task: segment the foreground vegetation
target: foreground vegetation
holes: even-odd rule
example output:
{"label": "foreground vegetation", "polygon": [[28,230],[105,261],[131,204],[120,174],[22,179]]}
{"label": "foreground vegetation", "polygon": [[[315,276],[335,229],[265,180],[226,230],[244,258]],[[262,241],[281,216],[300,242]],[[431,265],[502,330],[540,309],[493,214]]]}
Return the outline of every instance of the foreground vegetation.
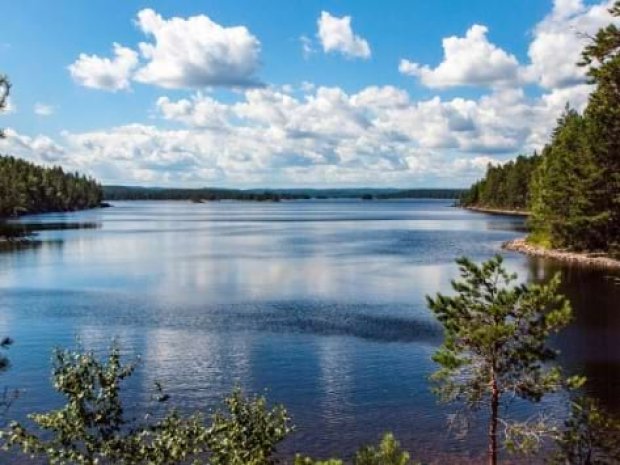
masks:
{"label": "foreground vegetation", "polygon": [[[563,328],[571,319],[571,308],[567,300],[557,293],[559,278],[555,277],[546,285],[511,285],[516,276],[507,273],[499,256],[479,265],[464,258],[459,260],[461,278],[453,283],[455,295],[428,297],[429,307],[445,329],[445,341],[433,357],[439,367],[431,380],[440,400],[466,408],[462,412],[483,409],[488,412],[488,463],[497,464],[502,450],[512,453],[544,455],[550,464],[609,465],[620,462],[620,423],[606,415],[594,400],[577,396],[578,388],[586,381],[579,377],[565,377],[554,363],[556,353],[548,344],[550,336]],[[123,362],[119,349],[115,345],[103,361],[92,352],[57,350],[54,356],[52,381],[55,389],[66,401],[63,407],[48,412],[31,414],[27,423],[12,421],[0,434],[0,444],[4,450],[43,460],[52,465],[166,465],[199,464],[222,465],[271,465],[286,461],[278,452],[278,445],[295,430],[284,406],[269,406],[264,397],[246,396],[238,389],[225,399],[222,407],[207,419],[199,412],[187,416],[168,406],[170,398],[158,383],[154,385],[151,409],[136,418],[128,414],[121,386],[135,372],[136,364]],[[549,393],[560,393],[570,399],[571,409],[562,417],[550,418],[542,414],[525,423],[511,419],[507,405],[514,396],[537,404]],[[362,447],[352,458],[353,465],[414,465],[409,454],[402,449],[392,434],[386,434],[378,445]],[[319,461],[298,454],[291,462],[295,465],[343,465],[340,459]],[[0,356],[0,370],[8,368],[8,361]]]}
{"label": "foreground vegetation", "polygon": [[[600,30],[583,52],[582,66],[587,68],[590,81],[595,86],[584,113],[580,114],[568,107],[558,122],[551,139],[540,155],[529,157],[522,156],[504,166],[489,166],[485,178],[473,185],[461,198],[462,205],[515,210],[529,210],[531,214],[530,224],[532,231],[530,238],[533,242],[555,248],[566,248],[578,251],[603,251],[620,257],[620,29],[614,24]],[[620,1],[616,1],[610,12],[620,18]]]}

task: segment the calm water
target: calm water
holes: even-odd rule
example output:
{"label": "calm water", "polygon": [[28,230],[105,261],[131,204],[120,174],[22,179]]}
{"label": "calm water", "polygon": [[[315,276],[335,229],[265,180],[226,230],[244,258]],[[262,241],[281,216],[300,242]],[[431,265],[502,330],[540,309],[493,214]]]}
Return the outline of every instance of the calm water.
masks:
{"label": "calm water", "polygon": [[[464,254],[479,261],[497,253],[502,242],[522,234],[522,219],[478,214],[453,208],[445,201],[360,202],[356,201],[309,201],[272,204],[244,203],[118,202],[110,209],[22,218],[39,230],[37,242],[26,248],[0,253],[0,332],[17,340],[10,353],[14,367],[1,381],[23,392],[10,414],[21,419],[24,413],[60,405],[49,385],[49,357],[54,346],[74,346],[77,337],[83,346],[101,351],[116,336],[128,354],[141,354],[142,366],[127,388],[131,404],[139,406],[147,403],[154,380],[161,381],[181,408],[211,410],[235,384],[251,392],[266,392],[271,400],[287,405],[298,428],[282,449],[285,454],[297,450],[320,456],[355,450],[362,442],[375,441],[384,430],[392,430],[418,457],[432,458],[437,448],[456,454],[478,454],[480,443],[474,438],[463,442],[446,432],[447,409],[437,406],[425,380],[434,367],[430,357],[442,335],[425,306],[425,295],[449,290],[449,282],[457,273],[453,259]],[[557,270],[565,276],[564,290],[571,298],[577,314],[576,323],[558,339],[568,371],[585,373],[591,380],[589,389],[611,409],[620,413],[620,276],[605,272],[570,268],[505,252],[508,266],[527,280],[544,280]],[[543,408],[561,411],[566,402],[550,398]],[[517,415],[528,412],[518,404],[513,406]]]}

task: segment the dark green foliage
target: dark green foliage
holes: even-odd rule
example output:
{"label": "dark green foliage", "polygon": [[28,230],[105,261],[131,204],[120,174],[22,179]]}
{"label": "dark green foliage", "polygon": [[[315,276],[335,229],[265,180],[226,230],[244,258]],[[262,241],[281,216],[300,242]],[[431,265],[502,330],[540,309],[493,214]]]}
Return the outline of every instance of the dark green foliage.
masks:
{"label": "dark green foliage", "polygon": [[[13,157],[0,155],[0,218],[22,214],[77,210],[99,206],[102,199],[102,191],[100,185],[92,179],[82,176],[77,173],[65,173],[60,167],[44,168]],[[6,76],[0,75],[0,112],[5,109],[11,86]],[[0,138],[4,137],[4,133],[0,129]],[[4,236],[0,230],[0,236]]]}
{"label": "dark green foliage", "polygon": [[405,199],[410,198],[417,199],[458,199],[463,193],[465,189],[409,189],[405,190],[400,190],[390,193],[377,193],[375,194],[369,193],[379,199]]}
{"label": "dark green foliage", "polygon": [[556,450],[552,455],[549,462],[555,465],[612,465],[620,463],[620,421],[613,419],[606,414],[595,400],[588,398],[579,398],[571,403],[571,410],[569,418],[565,422],[564,428],[556,438]]}
{"label": "dark green foliage", "polygon": [[207,440],[211,465],[271,465],[276,463],[274,456],[277,444],[281,442],[292,430],[287,412],[283,407],[277,406],[268,410],[266,399],[262,397],[246,398],[241,391],[237,389],[225,401],[227,409],[226,413],[219,412],[214,415],[212,424],[208,431]]}
{"label": "dark green foliage", "polygon": [[97,207],[101,203],[102,193],[100,185],[94,180],[76,173],[65,173],[61,167],[44,168],[14,157],[6,156],[0,156],[0,217],[5,217],[33,213],[76,210]]}
{"label": "dark green foliage", "polygon": [[536,233],[549,239],[551,247],[570,248],[581,250],[592,248],[604,249],[604,238],[598,237],[597,230],[601,222],[607,221],[606,214],[602,214],[594,209],[589,195],[595,181],[601,174],[593,162],[587,136],[586,120],[575,111],[568,108],[559,120],[550,144],[543,151],[542,162],[535,174],[532,187],[531,226]]}
{"label": "dark green foliage", "polygon": [[[590,81],[595,87],[582,116],[568,107],[559,120],[550,142],[544,149],[541,156],[530,157],[529,169],[518,170],[519,161],[499,167],[489,167],[485,178],[475,184],[462,198],[462,204],[505,209],[530,208],[532,233],[530,239],[543,245],[580,251],[607,252],[620,257],[620,29],[613,24],[600,30],[583,52],[582,66],[587,67]],[[620,16],[620,1],[616,1],[610,11],[616,16]]]}
{"label": "dark green foliage", "polygon": [[[583,65],[587,67],[590,80],[596,87],[589,100],[584,116],[586,121],[592,161],[598,172],[591,185],[588,194],[592,215],[599,215],[599,220],[591,226],[593,242],[590,248],[608,249],[620,257],[620,30],[616,25],[612,24],[597,33],[592,42],[583,52]],[[620,17],[620,1],[616,1],[610,11],[615,17]]]}
{"label": "dark green foliage", "polygon": [[152,188],[121,186],[103,186],[104,198],[108,200],[189,200],[196,203],[207,201],[230,200],[253,201],[307,200],[312,199],[346,199],[361,198],[368,196],[379,199],[403,199],[410,198],[433,199],[457,199],[464,191],[460,189],[415,189],[411,190],[389,189],[271,189],[267,190],[253,189],[247,190],[208,188],[187,189],[177,188]]}
{"label": "dark green foliage", "polygon": [[428,305],[444,328],[445,336],[443,345],[438,349],[433,358],[441,367],[433,376],[435,391],[444,402],[460,402],[470,409],[489,408],[489,453],[492,464],[496,463],[499,436],[498,421],[502,420],[499,415],[506,398],[515,396],[538,403],[546,393],[557,391],[568,384],[577,384],[582,380],[572,379],[565,382],[558,367],[553,364],[557,353],[548,346],[548,338],[568,324],[572,313],[568,300],[556,292],[560,283],[558,275],[545,285],[510,285],[517,278],[503,269],[502,257],[498,256],[478,266],[466,258],[458,259],[461,279],[453,282],[454,296],[438,295],[434,298],[428,297]]}
{"label": "dark green foliage", "polygon": [[476,183],[460,197],[461,205],[522,211],[529,209],[529,196],[532,174],[540,163],[540,157],[536,155],[529,157],[521,155],[515,160],[499,166],[489,165],[485,177]]}

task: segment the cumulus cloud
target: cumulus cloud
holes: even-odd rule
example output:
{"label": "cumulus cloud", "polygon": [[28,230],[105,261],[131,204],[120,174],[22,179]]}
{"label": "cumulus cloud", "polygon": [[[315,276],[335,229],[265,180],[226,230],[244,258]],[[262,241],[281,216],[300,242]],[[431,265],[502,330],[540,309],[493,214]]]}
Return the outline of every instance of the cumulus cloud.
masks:
{"label": "cumulus cloud", "polygon": [[34,161],[48,163],[55,163],[65,159],[67,154],[64,147],[45,135],[39,135],[32,137],[20,134],[9,127],[5,132],[6,140],[0,140],[0,146],[3,145],[8,149],[6,153],[10,153]]}
{"label": "cumulus cloud", "polygon": [[54,107],[50,105],[42,103],[36,103],[33,108],[34,113],[39,116],[51,116],[54,112]]}
{"label": "cumulus cloud", "polygon": [[436,97],[416,102],[405,90],[392,86],[370,86],[351,94],[338,87],[323,87],[305,83],[301,88],[290,86],[246,89],[235,101],[222,101],[209,94],[195,93],[192,97],[173,99],[164,95],[156,101],[157,116],[166,121],[166,129],[153,125],[134,124],[81,133],[65,132],[53,140],[44,136],[32,137],[9,131],[8,138],[0,143],[0,149],[38,162],[49,163],[60,161],[69,169],[77,169],[94,175],[106,182],[188,185],[222,184],[232,186],[289,185],[410,185],[415,184],[464,186],[482,174],[488,162],[500,162],[519,152],[529,152],[543,145],[567,99],[574,100],[577,107],[585,103],[587,87],[556,90],[537,97],[528,97],[522,90],[500,87],[477,99]]}
{"label": "cumulus cloud", "polygon": [[148,63],[136,72],[135,79],[140,82],[152,84],[167,88],[198,88],[210,86],[242,87],[258,85],[255,74],[260,64],[260,42],[245,26],[223,27],[204,15],[193,16],[186,19],[176,17],[165,19],[150,8],[138,12],[137,25],[145,34],[152,37],[154,42],[143,42],[139,44],[140,53]]}
{"label": "cumulus cloud", "polygon": [[481,25],[473,25],[463,37],[454,36],[443,39],[444,59],[435,69],[403,58],[399,64],[399,70],[402,74],[419,78],[422,83],[431,88],[445,88],[457,86],[485,86],[512,85],[516,86],[527,83],[535,83],[546,89],[551,90],[582,85],[585,81],[585,69],[577,65],[588,36],[594,35],[596,31],[610,23],[620,24],[620,19],[611,16],[609,9],[615,0],[606,0],[596,4],[586,6],[582,0],[554,0],[552,11],[533,29],[532,39],[528,49],[529,63],[520,64],[515,56],[505,51],[489,41],[487,37],[488,27]]}
{"label": "cumulus cloud", "polygon": [[330,13],[323,10],[317,22],[318,26],[318,31],[317,35],[325,53],[335,52],[340,53],[349,58],[357,58],[368,59],[371,55],[371,50],[367,41],[353,32],[351,25],[351,16],[346,16],[339,18],[330,14]]}
{"label": "cumulus cloud", "polygon": [[200,15],[186,18],[174,17],[166,19],[151,9],[143,9],[138,14],[135,22],[141,31],[152,40],[138,43],[138,51],[114,43],[114,58],[102,58],[96,55],[81,54],[76,62],[69,66],[69,71],[76,82],[87,87],[112,91],[128,89],[132,80],[165,88],[244,87],[261,85],[255,74],[260,65],[260,42],[245,26],[224,27],[211,20],[208,16]]}
{"label": "cumulus cloud", "polygon": [[424,85],[433,88],[444,88],[456,86],[487,86],[513,84],[517,82],[519,73],[519,63],[515,57],[490,42],[487,37],[488,28],[481,25],[473,25],[467,32],[465,37],[454,36],[443,39],[444,60],[434,69],[427,65],[422,65],[403,59],[399,65],[399,71],[403,74],[419,78]]}
{"label": "cumulus cloud", "polygon": [[[200,88],[187,97],[162,96],[154,103],[156,124],[134,124],[80,133],[65,132],[53,138],[20,134],[9,130],[7,139],[0,142],[0,152],[8,152],[42,163],[62,162],[63,166],[92,174],[106,182],[185,185],[216,184],[234,186],[297,185],[410,185],[465,186],[482,174],[488,162],[503,162],[518,153],[530,153],[544,145],[567,101],[579,111],[585,107],[591,87],[583,81],[583,70],[565,63],[567,54],[578,54],[582,44],[574,31],[592,32],[611,20],[605,9],[609,1],[588,7],[580,0],[555,0],[553,11],[533,29],[528,63],[520,64],[515,57],[489,41],[487,28],[476,24],[463,36],[444,39],[444,58],[435,68],[405,60],[400,63],[400,72],[417,77],[427,86],[440,89],[466,85],[485,86],[484,95],[468,98],[436,96],[415,101],[406,90],[390,85],[370,85],[355,92],[303,82],[299,85],[254,86],[260,43],[244,28],[224,28],[204,16],[165,19],[150,9],[141,11],[137,23],[152,42],[140,44],[140,53],[123,86],[109,86],[112,90],[129,87],[129,81],[138,79],[163,87],[235,86],[239,91],[223,99]],[[353,57],[370,57],[368,42],[353,33],[350,17],[336,18],[323,11],[319,24],[318,40],[326,52],[336,52]],[[540,92],[530,92],[525,83],[539,84]],[[220,60],[219,50],[234,50]],[[326,25],[321,38],[321,23],[324,18]],[[214,35],[202,37],[207,28]],[[120,58],[104,61],[106,66]],[[241,62],[254,63],[247,68]]]}
{"label": "cumulus cloud", "polygon": [[614,2],[610,0],[589,6],[585,6],[582,0],[555,0],[552,12],[534,28],[534,35],[528,52],[531,63],[526,70],[527,77],[530,81],[535,82],[548,89],[561,88],[582,84],[585,80],[585,69],[578,66],[583,48],[587,41],[586,36],[595,34],[597,30],[613,22],[620,25],[620,20],[611,16],[608,10]]}
{"label": "cumulus cloud", "polygon": [[106,90],[115,92],[121,90],[128,89],[130,85],[131,74],[138,64],[138,54],[133,50],[116,43],[113,46],[114,58],[103,58],[96,55],[89,55],[82,53],[76,61],[68,67],[70,73],[74,80],[81,85],[92,88]]}
{"label": "cumulus cloud", "polygon": [[198,94],[190,99],[183,99],[176,101],[172,101],[167,97],[160,97],[155,104],[158,110],[165,119],[179,121],[189,126],[203,128],[224,129],[228,124],[228,119],[230,115],[229,108],[210,97]]}

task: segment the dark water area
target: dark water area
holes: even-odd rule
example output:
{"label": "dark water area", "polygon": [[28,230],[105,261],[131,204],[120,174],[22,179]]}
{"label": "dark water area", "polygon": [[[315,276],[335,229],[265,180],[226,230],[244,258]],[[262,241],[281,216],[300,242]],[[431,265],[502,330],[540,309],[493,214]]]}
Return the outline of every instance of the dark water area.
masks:
{"label": "dark water area", "polygon": [[[266,392],[271,401],[286,404],[298,428],[282,447],[284,456],[298,451],[320,457],[352,453],[360,444],[375,440],[385,431],[392,430],[416,458],[437,459],[437,450],[456,456],[477,456],[484,451],[484,435],[471,434],[465,441],[448,432],[445,419],[452,409],[437,405],[426,380],[435,368],[430,358],[442,334],[426,307],[424,295],[450,291],[450,281],[458,272],[454,259],[465,254],[478,262],[501,252],[508,267],[526,281],[545,281],[558,271],[564,277],[563,290],[570,298],[576,313],[575,323],[556,340],[566,371],[588,375],[588,390],[612,411],[620,414],[620,274],[607,271],[586,269],[501,251],[501,242],[523,235],[524,219],[475,213],[451,207],[450,201],[303,201],[272,203],[113,202],[114,208],[20,218],[19,224],[36,233],[33,244],[0,251],[0,335],[10,335],[16,342],[9,352],[13,368],[0,379],[0,383],[23,391],[9,415],[21,419],[27,413],[61,405],[49,384],[51,349],[79,345],[103,352],[116,337],[129,357],[141,355],[140,368],[127,387],[128,402],[137,410],[148,404],[154,381],[160,381],[171,395],[171,402],[183,409],[210,412],[236,384],[249,392]],[[552,396],[540,407],[547,411],[564,413],[567,399]],[[517,416],[531,415],[531,408],[517,403],[510,407]]]}

